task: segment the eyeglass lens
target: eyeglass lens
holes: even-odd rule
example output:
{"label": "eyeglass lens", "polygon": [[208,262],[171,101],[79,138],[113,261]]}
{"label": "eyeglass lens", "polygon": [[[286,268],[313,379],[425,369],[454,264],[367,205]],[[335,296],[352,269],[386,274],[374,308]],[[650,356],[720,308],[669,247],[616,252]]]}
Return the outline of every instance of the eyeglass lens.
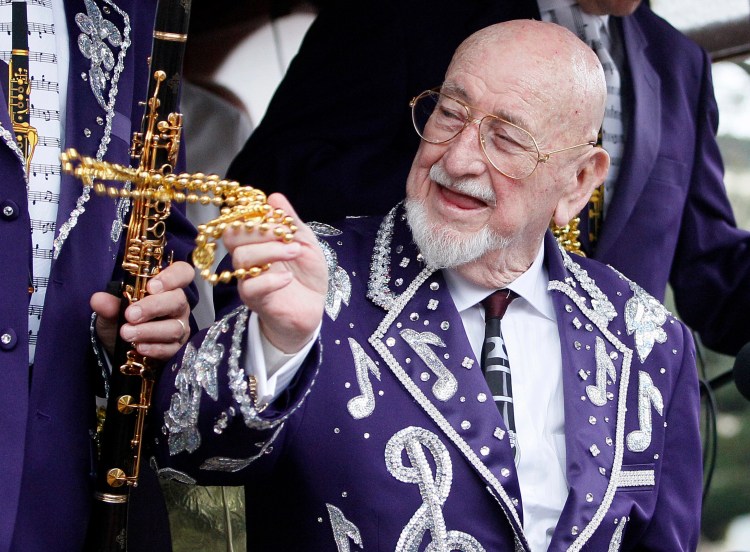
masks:
{"label": "eyeglass lens", "polygon": [[[500,172],[512,178],[525,178],[533,172],[538,162],[538,151],[531,135],[522,129],[495,117],[487,116],[482,119],[479,130],[482,147],[488,159]],[[428,91],[419,96],[415,101],[413,108],[413,118],[415,127],[421,138],[430,143],[445,143],[458,135],[472,119],[468,107],[449,97],[434,91]]]}

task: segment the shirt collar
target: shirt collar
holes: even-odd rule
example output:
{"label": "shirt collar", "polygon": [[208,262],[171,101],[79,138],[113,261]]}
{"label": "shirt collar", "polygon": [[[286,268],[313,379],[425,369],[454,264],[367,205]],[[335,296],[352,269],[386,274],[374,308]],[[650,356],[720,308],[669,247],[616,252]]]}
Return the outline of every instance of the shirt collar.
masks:
{"label": "shirt collar", "polygon": [[[527,271],[522,274],[507,286],[510,289],[516,293],[538,312],[550,320],[556,320],[551,296],[548,290],[549,277],[544,262],[544,247],[542,243],[535,259]],[[444,269],[443,273],[452,298],[459,313],[478,304],[494,291],[477,285],[467,280],[454,269]]]}

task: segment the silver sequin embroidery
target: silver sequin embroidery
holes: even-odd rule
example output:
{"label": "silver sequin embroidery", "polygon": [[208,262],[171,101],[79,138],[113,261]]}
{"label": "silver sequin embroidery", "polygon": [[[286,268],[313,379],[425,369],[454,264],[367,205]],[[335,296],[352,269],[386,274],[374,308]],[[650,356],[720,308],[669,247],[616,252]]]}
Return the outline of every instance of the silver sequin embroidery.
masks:
{"label": "silver sequin embroidery", "polygon": [[[423,502],[402,531],[396,546],[396,552],[417,552],[427,532],[429,532],[432,540],[428,546],[428,550],[479,552],[485,550],[476,539],[466,533],[447,530],[442,513],[442,506],[449,496],[452,482],[452,464],[448,450],[435,434],[423,428],[411,426],[396,433],[387,443],[385,453],[386,466],[391,475],[399,481],[417,485]],[[431,455],[435,466],[435,474],[427,457],[427,451]],[[405,450],[409,459],[409,465],[404,465],[402,455]]]}
{"label": "silver sequin embroidery", "polygon": [[441,401],[446,401],[453,397],[457,391],[458,387],[457,379],[429,346],[446,347],[442,339],[432,332],[424,332],[420,333],[410,329],[405,329],[400,332],[402,337],[419,356],[437,377],[437,381],[432,385],[432,391],[435,397]]}
{"label": "silver sequin embroidery", "polygon": [[351,548],[349,542],[350,540],[359,546],[363,547],[362,539],[358,528],[350,521],[346,518],[341,510],[327,502],[326,506],[328,511],[334,538],[338,552],[350,552]]}
{"label": "silver sequin embroidery", "polygon": [[356,419],[361,419],[369,416],[373,413],[375,406],[375,398],[372,386],[369,377],[370,372],[380,381],[381,375],[379,369],[372,359],[367,355],[361,346],[351,336],[348,340],[354,361],[357,381],[359,385],[360,395],[356,396],[348,401],[347,408],[350,414]]}
{"label": "silver sequin embroidery", "polygon": [[630,432],[627,437],[627,447],[633,452],[643,452],[651,445],[652,425],[652,419],[651,410],[652,404],[660,416],[663,412],[663,399],[660,391],[654,384],[650,375],[646,372],[640,370],[639,375],[638,398],[638,416],[641,429]]}
{"label": "silver sequin embroidery", "polygon": [[619,524],[616,528],[611,540],[608,548],[608,552],[619,552],[621,549],[623,533],[627,522],[627,518],[623,516],[620,520]]}
{"label": "silver sequin embroidery", "polygon": [[586,392],[589,399],[594,405],[601,407],[607,403],[607,394],[606,389],[608,376],[614,382],[616,379],[617,374],[613,363],[606,351],[606,346],[604,340],[597,335],[596,340],[595,353],[597,365],[596,372],[596,385],[590,385],[586,387]]}
{"label": "silver sequin embroidery", "polygon": [[625,316],[627,335],[635,334],[636,349],[641,363],[645,361],[656,343],[666,343],[667,335],[662,327],[666,322],[669,312],[661,303],[632,281],[628,280],[629,285],[634,294],[627,302],[625,308]]}
{"label": "silver sequin embroidery", "polygon": [[[337,255],[331,246],[325,240],[319,240],[326,262],[328,269],[328,287],[325,304],[325,310],[327,314],[332,320],[336,320],[340,312],[342,303],[348,306],[350,301],[352,288],[349,276],[345,270],[339,265]],[[314,233],[319,236],[330,237],[341,235],[341,231],[329,225],[314,222],[309,224]]]}

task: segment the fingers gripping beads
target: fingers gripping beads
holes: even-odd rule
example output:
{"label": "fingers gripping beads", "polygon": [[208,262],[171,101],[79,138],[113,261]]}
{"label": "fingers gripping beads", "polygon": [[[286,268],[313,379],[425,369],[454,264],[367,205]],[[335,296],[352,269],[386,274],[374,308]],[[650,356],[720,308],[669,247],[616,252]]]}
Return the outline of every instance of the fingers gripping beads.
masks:
{"label": "fingers gripping beads", "polygon": [[[215,274],[210,271],[215,258],[216,242],[228,228],[264,233],[272,232],[274,237],[286,243],[291,242],[297,229],[291,217],[269,205],[265,194],[254,188],[223,179],[216,175],[192,174],[163,174],[100,161],[80,154],[75,149],[69,149],[61,155],[63,171],[76,177],[92,187],[96,193],[114,198],[123,197],[168,203],[172,201],[221,207],[220,217],[199,226],[193,260],[202,277],[212,285],[229,282],[233,278],[242,279],[256,277],[269,268],[269,264]],[[131,181],[135,185],[129,190],[104,183]]]}

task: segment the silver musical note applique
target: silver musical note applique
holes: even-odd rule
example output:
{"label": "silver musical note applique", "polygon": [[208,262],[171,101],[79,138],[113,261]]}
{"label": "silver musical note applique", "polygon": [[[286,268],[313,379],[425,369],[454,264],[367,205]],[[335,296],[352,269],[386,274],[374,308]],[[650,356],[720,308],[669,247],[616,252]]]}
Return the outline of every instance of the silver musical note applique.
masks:
{"label": "silver musical note applique", "polygon": [[596,385],[590,385],[586,387],[586,393],[593,405],[601,407],[605,405],[607,401],[607,377],[611,378],[613,384],[616,380],[617,374],[613,361],[606,352],[606,346],[604,340],[600,337],[596,337],[595,353],[597,366],[596,371]]}
{"label": "silver musical note applique", "polygon": [[442,339],[432,332],[425,332],[421,333],[411,329],[404,329],[399,333],[403,338],[437,377],[437,380],[432,387],[432,391],[435,397],[441,401],[447,401],[457,393],[458,385],[456,378],[444,364],[429,346],[446,347]]}
{"label": "silver musical note applique", "polygon": [[639,375],[638,406],[638,413],[640,428],[628,434],[627,439],[627,447],[633,452],[643,452],[650,446],[652,433],[652,422],[651,407],[652,405],[659,415],[663,415],[663,400],[662,395],[658,388],[655,386],[651,377],[648,373],[641,371]]}
{"label": "silver musical note applique", "polygon": [[379,381],[381,376],[379,369],[373,360],[367,355],[363,349],[353,338],[348,338],[349,344],[355,363],[355,369],[358,385],[359,383],[360,394],[348,401],[347,408],[351,415],[356,419],[362,419],[372,414],[375,407],[375,398],[372,386],[367,373],[372,373]]}

